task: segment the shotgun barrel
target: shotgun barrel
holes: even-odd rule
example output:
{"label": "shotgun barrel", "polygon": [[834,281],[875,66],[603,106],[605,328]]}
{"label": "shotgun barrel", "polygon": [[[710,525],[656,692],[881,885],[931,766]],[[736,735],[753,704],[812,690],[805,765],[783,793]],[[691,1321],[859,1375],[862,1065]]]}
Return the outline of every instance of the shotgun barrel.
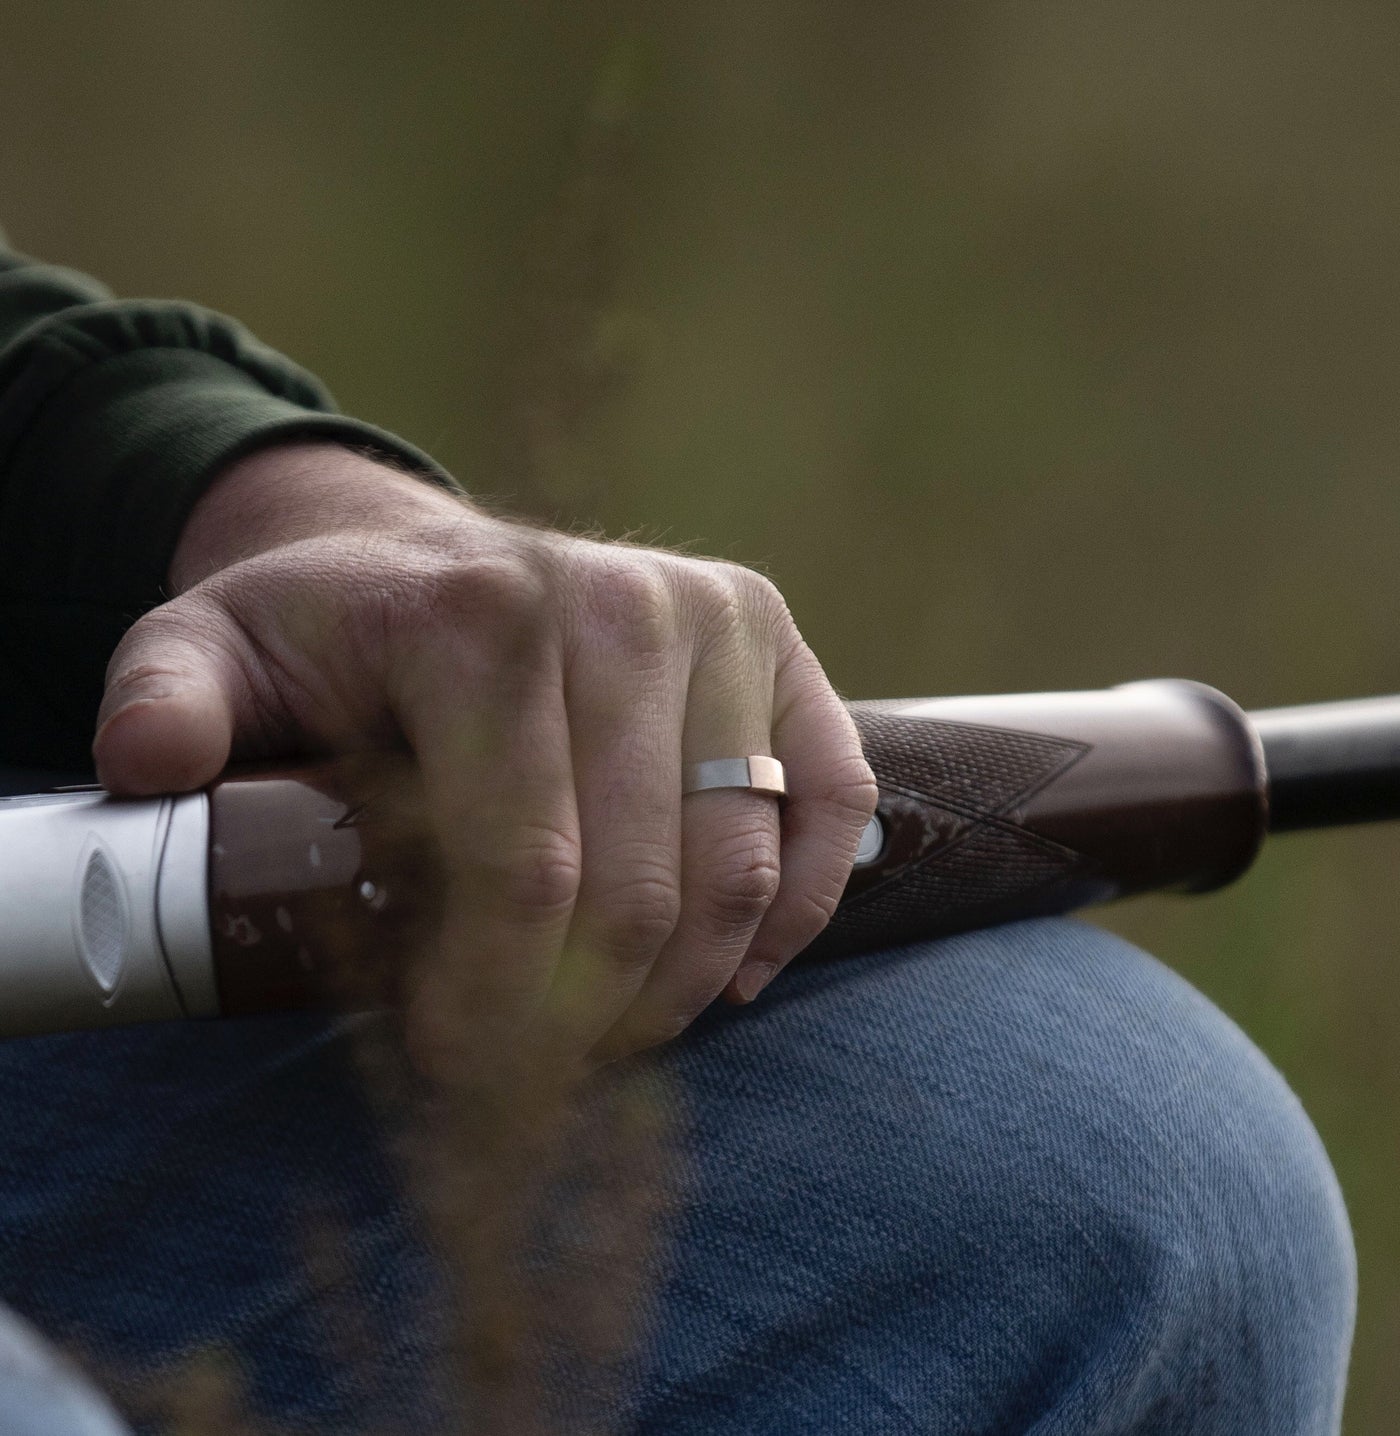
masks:
{"label": "shotgun barrel", "polygon": [[1262,710],[1249,715],[1263,745],[1270,792],[1269,831],[1278,832],[1400,818],[1400,696],[1388,696],[1349,701]]}
{"label": "shotgun barrel", "polygon": [[[881,798],[836,915],[808,955],[839,956],[1157,890],[1206,891],[1246,872],[1269,832],[1400,817],[1400,697],[1247,713],[1214,688],[1179,680],[1154,680],[1102,691],[860,702],[850,704]],[[122,802],[92,788],[0,800],[0,1036],[175,1017],[233,1015],[310,1005],[332,994],[355,1007],[393,1001],[405,950],[432,933],[443,893],[442,869],[422,818],[422,797],[409,759],[389,756],[234,771],[203,793]]]}

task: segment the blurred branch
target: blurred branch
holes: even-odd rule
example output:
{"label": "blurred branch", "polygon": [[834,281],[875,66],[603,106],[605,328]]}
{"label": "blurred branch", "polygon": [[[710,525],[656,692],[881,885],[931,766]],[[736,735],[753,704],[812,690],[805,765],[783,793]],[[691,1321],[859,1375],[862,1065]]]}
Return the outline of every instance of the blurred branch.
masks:
{"label": "blurred branch", "polygon": [[503,364],[496,481],[510,495],[515,507],[540,519],[571,521],[595,509],[596,476],[590,481],[582,455],[588,423],[624,382],[630,369],[632,323],[616,304],[616,284],[635,185],[636,119],[642,86],[642,45],[635,36],[623,36],[614,42],[600,66],[564,178],[553,201],[541,215],[525,255],[517,321]]}

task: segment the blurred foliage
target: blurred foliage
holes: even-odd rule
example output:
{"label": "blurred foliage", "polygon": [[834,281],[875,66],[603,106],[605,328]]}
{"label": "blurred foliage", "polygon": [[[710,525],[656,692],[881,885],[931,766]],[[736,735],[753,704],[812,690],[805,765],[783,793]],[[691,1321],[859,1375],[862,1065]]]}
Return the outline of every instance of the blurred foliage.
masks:
{"label": "blurred foliage", "polygon": [[[135,0],[122,6],[0,0],[0,215],[20,245],[100,274],[122,293],[184,294],[229,311],[330,380],[345,406],[433,449],[474,487],[568,522],[646,533],[765,566],[845,692],[880,695],[1102,685],[1142,675],[1183,674],[1218,684],[1250,706],[1400,689],[1396,604],[1400,171],[1400,10],[1369,0],[1185,0],[956,0],[859,6],[720,0],[677,6],[523,0],[399,7],[320,0]],[[1363,1290],[1347,1430],[1387,1432],[1400,1401],[1400,1141],[1399,834],[1383,829],[1280,841],[1240,888],[1200,902],[1145,901],[1105,916],[1194,979],[1247,1028],[1289,1076],[1327,1141],[1352,1207]]]}

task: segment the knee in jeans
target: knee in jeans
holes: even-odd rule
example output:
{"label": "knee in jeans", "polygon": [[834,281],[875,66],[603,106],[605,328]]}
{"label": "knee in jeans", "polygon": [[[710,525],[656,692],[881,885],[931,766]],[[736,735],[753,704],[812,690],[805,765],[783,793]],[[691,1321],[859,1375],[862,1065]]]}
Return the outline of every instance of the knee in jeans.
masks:
{"label": "knee in jeans", "polygon": [[[982,1182],[991,1224],[1007,1233],[1039,1227],[1041,1242],[1020,1240],[1031,1252],[1030,1280],[1066,1300],[1071,1329],[1090,1337],[1085,1347],[1156,1374],[1162,1402],[1235,1402],[1240,1411],[1274,1409],[1298,1431],[1330,1430],[1342,1387],[1356,1294],[1350,1230],[1332,1169],[1313,1127],[1285,1081],[1230,1020],[1159,963],[1116,938],[1076,924],[1043,922],[1010,934],[982,934],[981,945],[1001,948],[1010,983],[1001,996],[998,1105],[982,1124],[1003,1141],[998,1181]],[[1159,1411],[1143,1430],[1171,1429]],[[984,1003],[981,1018],[998,1031],[996,1015]]]}
{"label": "knee in jeans", "polygon": [[[762,1005],[710,1019],[670,1054],[693,1103],[700,1166],[693,1247],[722,1268],[723,1318],[698,1370],[720,1370],[726,1350],[748,1371],[778,1367],[815,1394],[830,1373],[793,1353],[829,1351],[895,1379],[905,1410],[929,1414],[930,1429],[1329,1432],[1340,1396],[1354,1289],[1350,1236],[1330,1167],[1307,1118],[1278,1075],[1227,1018],[1153,959],[1096,928],[1045,920],[787,974]],[[719,1290],[707,1277],[693,1283],[697,1293]]]}

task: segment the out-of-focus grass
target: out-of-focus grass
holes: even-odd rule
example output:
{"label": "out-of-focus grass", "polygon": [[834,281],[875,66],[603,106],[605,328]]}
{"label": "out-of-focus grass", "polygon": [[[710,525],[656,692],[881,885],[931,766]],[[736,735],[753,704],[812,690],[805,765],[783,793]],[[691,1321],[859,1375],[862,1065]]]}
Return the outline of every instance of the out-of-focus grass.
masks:
{"label": "out-of-focus grass", "polygon": [[[521,412],[564,368],[598,401],[551,418],[541,504],[568,519],[647,531],[767,566],[839,685],[860,696],[1089,685],[1167,672],[1203,678],[1254,704],[1397,690],[1400,318],[1400,89],[1392,73],[1400,11],[1372,4],[1009,0],[868,7],[720,0],[652,12],[613,0],[384,7],[147,1],[104,9],[52,0],[7,6],[0,75],[0,212],[19,243],[100,273],[124,292],[185,293],[231,311],[328,378],[347,407],[406,432],[488,492],[520,482]],[[1204,901],[1143,903],[1106,914],[1210,992],[1277,1060],[1308,1105],[1342,1176],[1360,1246],[1363,1296],[1347,1430],[1380,1434],[1400,1402],[1400,1239],[1392,1197],[1399,1183],[1400,837],[1377,830],[1282,840],[1238,889]],[[603,195],[580,179],[580,128],[620,34],[631,36],[625,183]],[[571,264],[587,302],[570,310],[567,297]]]}

